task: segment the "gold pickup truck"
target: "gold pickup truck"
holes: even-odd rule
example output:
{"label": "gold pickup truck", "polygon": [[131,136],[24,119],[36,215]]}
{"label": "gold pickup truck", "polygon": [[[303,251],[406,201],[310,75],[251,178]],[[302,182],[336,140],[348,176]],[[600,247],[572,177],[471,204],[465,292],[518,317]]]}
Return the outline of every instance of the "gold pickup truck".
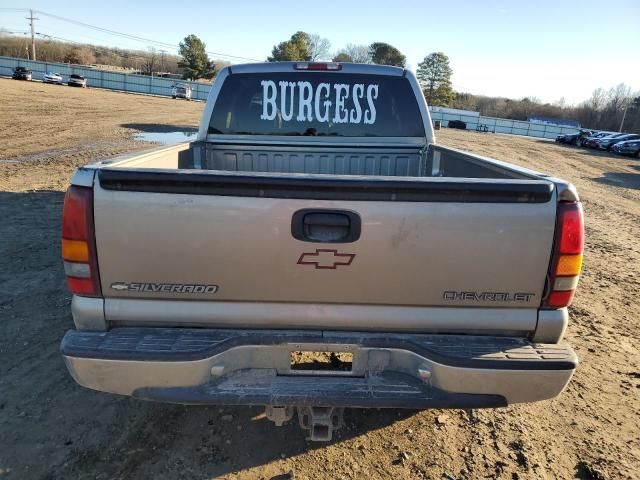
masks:
{"label": "gold pickup truck", "polygon": [[85,387],[147,400],[191,404],[261,405],[278,425],[290,420],[295,413],[312,440],[328,440],[341,423],[343,408],[482,408],[549,399],[563,392],[577,365],[576,354],[562,340],[582,263],[583,221],[581,205],[574,187],[567,182],[516,166],[437,145],[427,105],[414,76],[405,69],[384,66],[326,63],[290,62],[233,66],[223,69],[212,86],[196,141],[92,164],[77,170],[64,202],[62,252],[76,326],[63,337],[61,352],[72,376]]}

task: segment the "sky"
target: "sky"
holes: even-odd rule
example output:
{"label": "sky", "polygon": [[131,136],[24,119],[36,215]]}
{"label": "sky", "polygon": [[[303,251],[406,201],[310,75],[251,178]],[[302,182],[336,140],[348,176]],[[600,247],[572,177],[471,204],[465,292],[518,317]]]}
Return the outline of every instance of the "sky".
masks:
{"label": "sky", "polygon": [[[335,51],[348,43],[367,44],[378,41],[390,43],[406,55],[408,68],[414,70],[427,54],[440,51],[448,55],[453,72],[452,81],[455,90],[476,94],[513,98],[536,97],[546,102],[565,100],[568,105],[586,100],[597,87],[610,88],[622,82],[640,92],[640,0],[581,1],[565,0],[484,0],[480,1],[454,0],[445,1],[409,0],[382,1],[341,0],[307,1],[247,0],[221,1],[111,0],[101,3],[82,1],[23,1],[3,0],[0,4],[0,28],[21,32],[29,30],[26,12],[11,10],[28,8],[112,30],[164,42],[176,46],[172,53],[177,53],[177,45],[187,35],[193,33],[205,41],[208,51],[262,60],[270,55],[272,47],[299,30],[318,34],[329,39]],[[149,43],[111,35],[39,14],[35,24],[37,32],[80,42],[145,50]],[[247,60],[229,59],[234,63]]]}

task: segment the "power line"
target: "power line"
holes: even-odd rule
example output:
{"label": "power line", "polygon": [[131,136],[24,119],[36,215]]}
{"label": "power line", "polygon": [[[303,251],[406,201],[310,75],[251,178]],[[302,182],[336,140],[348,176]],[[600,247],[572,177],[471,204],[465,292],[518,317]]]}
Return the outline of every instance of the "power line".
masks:
{"label": "power line", "polygon": [[[147,51],[140,46],[134,46],[130,43],[127,44],[115,38],[107,40],[103,37],[101,39],[89,32],[80,32],[73,26],[69,24],[69,29],[63,30],[57,27],[55,29],[57,36],[65,35],[68,38],[72,37],[76,40],[64,40],[88,46],[97,49],[100,44],[105,48],[133,51],[145,52]],[[177,48],[171,49],[170,55],[178,56]],[[73,29],[72,32],[68,30]]]}
{"label": "power line", "polygon": [[158,45],[165,46],[175,47],[175,45],[159,41],[137,36],[100,27],[64,17],[40,11],[37,12],[42,15],[66,22],[92,29],[105,33],[122,37],[129,39],[138,41],[146,43],[153,43]]}
{"label": "power line", "polygon": [[[179,46],[165,42],[160,41],[121,32],[100,27],[83,22],[56,15],[41,11],[37,11],[39,14],[65,22],[99,31],[105,33],[136,41],[154,45],[178,50]],[[262,60],[217,52],[207,51],[207,53],[214,56],[231,58],[235,59],[260,62]]]}

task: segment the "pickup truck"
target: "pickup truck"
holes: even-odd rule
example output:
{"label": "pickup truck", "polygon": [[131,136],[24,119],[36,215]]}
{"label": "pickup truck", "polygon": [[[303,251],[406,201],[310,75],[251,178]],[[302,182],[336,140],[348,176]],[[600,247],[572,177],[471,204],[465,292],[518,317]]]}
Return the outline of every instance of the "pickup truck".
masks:
{"label": "pickup truck", "polygon": [[147,400],[174,403],[266,406],[266,415],[279,426],[296,416],[312,440],[328,440],[341,424],[344,408],[491,408],[552,398],[563,392],[579,362],[572,348],[562,341],[583,260],[583,213],[575,188],[565,181],[514,165],[436,145],[428,107],[412,72],[396,67],[342,63],[285,62],[237,65],[222,69],[211,88],[196,141],[99,162],[77,170],[65,197],[62,230],[62,252],[75,328],[65,334],[60,349],[71,376],[83,387]]}

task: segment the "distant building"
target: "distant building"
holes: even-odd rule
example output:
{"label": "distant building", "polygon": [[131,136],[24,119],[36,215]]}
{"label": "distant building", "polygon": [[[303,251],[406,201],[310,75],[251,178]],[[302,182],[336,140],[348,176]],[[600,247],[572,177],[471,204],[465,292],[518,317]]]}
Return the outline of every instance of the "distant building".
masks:
{"label": "distant building", "polygon": [[562,127],[566,127],[581,128],[581,124],[576,120],[561,118],[548,117],[542,116],[535,116],[529,116],[527,120],[532,123],[537,123],[556,126]]}

